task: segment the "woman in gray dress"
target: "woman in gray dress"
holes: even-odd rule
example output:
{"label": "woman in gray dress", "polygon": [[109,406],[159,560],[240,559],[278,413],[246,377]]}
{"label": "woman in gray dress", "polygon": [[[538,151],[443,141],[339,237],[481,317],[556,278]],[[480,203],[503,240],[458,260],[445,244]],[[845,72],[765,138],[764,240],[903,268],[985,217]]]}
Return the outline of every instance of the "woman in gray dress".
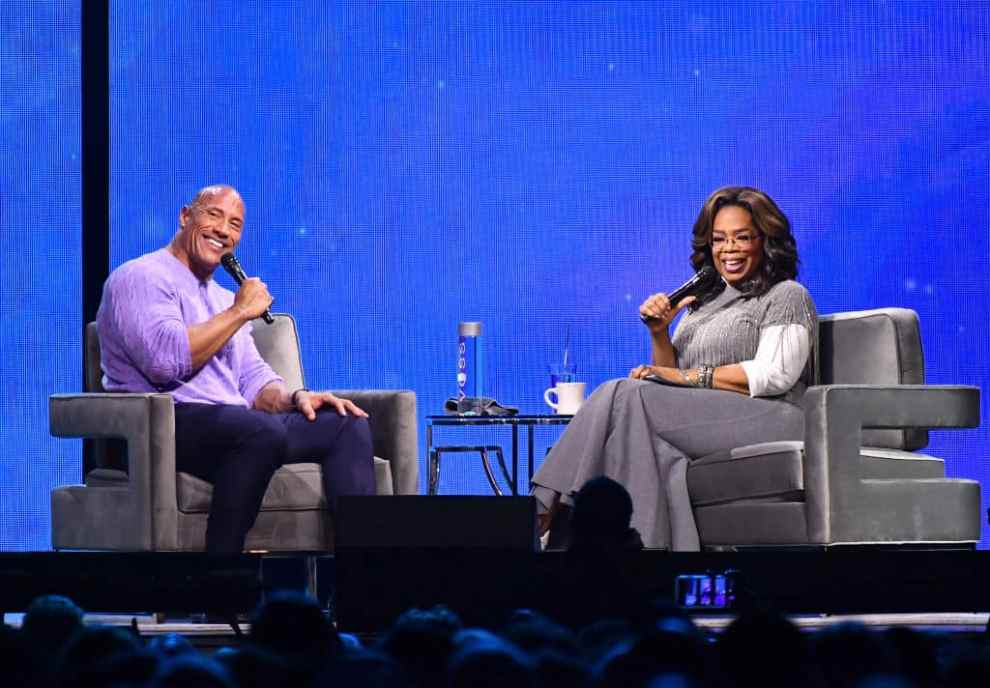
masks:
{"label": "woman in gray dress", "polygon": [[[640,307],[640,315],[650,332],[652,362],[633,368],[629,377],[600,385],[580,409],[533,479],[533,493],[539,501],[541,528],[545,531],[561,507],[570,505],[573,495],[587,480],[603,474],[623,484],[631,494],[634,507],[632,522],[647,546],[697,551],[699,542],[686,484],[686,469],[689,461],[724,449],[760,442],[803,439],[803,418],[798,402],[814,374],[813,354],[817,333],[817,313],[807,290],[795,280],[799,257],[788,219],[767,194],[750,187],[724,187],[710,195],[694,224],[691,263],[697,271],[708,264],[720,275],[697,294],[672,305],[663,293],[650,296]],[[668,326],[684,308],[686,312],[671,338]]]}

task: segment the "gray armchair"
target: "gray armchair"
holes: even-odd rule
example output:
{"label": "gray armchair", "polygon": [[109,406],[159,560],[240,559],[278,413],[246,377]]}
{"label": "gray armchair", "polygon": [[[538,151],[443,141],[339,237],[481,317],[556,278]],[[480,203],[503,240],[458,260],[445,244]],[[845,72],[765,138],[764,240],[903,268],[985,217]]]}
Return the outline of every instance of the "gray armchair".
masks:
{"label": "gray armchair", "polygon": [[[94,322],[86,328],[86,393],[53,395],[50,399],[50,432],[57,437],[94,438],[93,466],[84,477],[84,484],[57,487],[52,493],[52,545],[56,549],[151,551],[184,551],[205,549],[205,527],[213,488],[209,483],[175,469],[174,416],[172,398],[166,394],[105,393],[102,388],[98,339]],[[256,522],[247,537],[246,549],[277,551],[329,551],[333,541],[317,463],[299,463],[281,467],[271,480]],[[377,494],[415,494],[418,487],[418,458],[416,398],[411,391],[335,391],[353,400],[370,414],[374,444]],[[304,386],[295,320],[290,315],[276,314],[274,325],[256,324],[252,331],[260,354],[294,389]],[[118,453],[109,438],[123,438],[127,449]]]}
{"label": "gray armchair", "polygon": [[917,452],[928,443],[928,428],[978,427],[980,392],[975,386],[924,385],[924,366],[917,316],[913,311],[893,308],[822,316],[818,344],[821,386],[810,387],[805,398],[805,438],[803,442],[772,442],[742,447],[694,460],[688,469],[688,485],[702,545],[710,549],[733,549],[752,546],[920,545],[969,548],[981,539],[980,484],[973,480],[946,478],[943,460]]}

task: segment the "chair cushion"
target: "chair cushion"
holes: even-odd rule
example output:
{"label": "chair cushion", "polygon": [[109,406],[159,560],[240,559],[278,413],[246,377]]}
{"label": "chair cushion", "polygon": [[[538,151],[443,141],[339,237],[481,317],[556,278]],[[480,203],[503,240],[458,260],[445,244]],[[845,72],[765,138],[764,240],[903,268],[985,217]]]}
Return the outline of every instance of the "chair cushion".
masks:
{"label": "chair cushion", "polygon": [[793,441],[783,441],[755,444],[714,453],[694,461],[687,468],[688,491],[694,506],[728,502],[742,499],[763,498],[797,497],[803,490],[803,473],[802,468],[803,442]]}
{"label": "chair cushion", "polygon": [[[754,444],[712,454],[691,462],[687,472],[688,490],[693,505],[700,506],[755,499],[770,500],[799,501],[803,499],[803,441],[787,441]],[[944,477],[944,463],[941,459],[917,453],[885,448],[863,447],[861,453],[863,479],[932,479]]]}
{"label": "chair cushion", "polygon": [[[261,511],[324,509],[326,504],[321,483],[321,467],[315,463],[296,463],[282,466],[274,474],[265,493],[261,507]],[[177,497],[179,510],[185,513],[207,513],[212,498],[213,486],[208,482],[192,475],[180,471],[177,475]]]}
{"label": "chair cushion", "polygon": [[[285,465],[278,469],[270,482],[263,499],[261,511],[283,511],[325,509],[326,504],[321,481],[322,472],[319,463],[296,463]],[[177,475],[177,497],[179,510],[185,513],[208,513],[214,487],[209,482],[180,471]],[[374,456],[376,484],[376,495],[393,495],[393,487],[389,461]]]}
{"label": "chair cushion", "polygon": [[[321,471],[319,465],[314,463],[289,464],[277,471],[264,497],[262,510],[290,510],[324,508],[325,504],[320,485]],[[187,513],[206,513],[212,496],[212,484],[189,474],[179,472],[177,476],[177,496],[180,511]],[[85,477],[86,488],[127,487],[128,475],[124,471],[98,468],[91,471]],[[394,491],[389,461],[374,457],[377,495],[393,495]],[[297,495],[293,490],[297,487],[301,489]]]}
{"label": "chair cushion", "polygon": [[85,475],[85,485],[88,487],[126,487],[128,482],[128,475],[126,471],[106,468],[96,468]]}
{"label": "chair cushion", "polygon": [[390,462],[386,460],[375,457],[374,462],[375,473],[376,495],[381,496],[390,496],[395,494]]}
{"label": "chair cushion", "polygon": [[887,448],[873,447],[861,447],[860,454],[863,459],[863,479],[936,479],[945,477],[945,467],[942,459],[919,453]]}

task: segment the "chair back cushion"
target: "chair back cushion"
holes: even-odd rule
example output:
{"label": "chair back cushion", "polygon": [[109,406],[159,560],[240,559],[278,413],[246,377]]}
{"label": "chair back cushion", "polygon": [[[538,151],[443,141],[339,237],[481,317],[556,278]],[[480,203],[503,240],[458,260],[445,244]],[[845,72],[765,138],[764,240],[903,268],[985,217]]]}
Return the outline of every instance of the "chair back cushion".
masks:
{"label": "chair back cushion", "polygon": [[[293,390],[304,386],[301,360],[295,321],[290,314],[273,314],[274,323],[270,326],[260,319],[252,321],[252,334],[260,354],[279,375],[285,379],[288,389]],[[84,469],[85,474],[97,468],[126,470],[126,446],[122,439],[93,439],[85,441],[92,447]],[[91,321],[85,328],[85,355],[84,386],[86,392],[105,393],[102,383],[102,371],[100,363],[100,346],[96,323]]]}
{"label": "chair back cushion", "polygon": [[270,325],[259,319],[252,321],[252,335],[260,355],[285,381],[286,387],[291,391],[305,386],[296,324],[292,315],[276,312],[273,316],[274,322]]}
{"label": "chair back cushion", "polygon": [[85,362],[84,379],[84,391],[88,393],[102,393],[106,391],[102,385],[102,373],[100,357],[100,347],[96,322],[89,322],[85,327],[84,358]]}
{"label": "chair back cushion", "polygon": [[[839,313],[821,316],[819,326],[819,364],[820,384],[874,384],[881,385],[904,384],[924,384],[924,362],[917,314],[912,310],[897,307],[863,311]],[[862,445],[911,450],[922,448],[928,444],[927,429],[907,429],[903,430],[864,430]]]}
{"label": "chair back cushion", "polygon": [[[252,321],[252,335],[261,356],[286,382],[286,386],[291,390],[297,389],[304,386],[301,359],[296,324],[293,317],[288,314],[277,313],[273,315],[274,322],[270,326],[260,319]],[[102,371],[100,363],[100,347],[96,323],[92,321],[86,325],[85,336],[85,392],[105,393],[102,383]]]}
{"label": "chair back cushion", "polygon": [[[84,475],[89,476],[95,471],[104,470],[122,472],[126,479],[127,461],[127,450],[125,440],[117,438],[84,438],[84,446],[88,448],[84,453]],[[90,322],[86,325],[84,337],[84,393],[106,393],[102,383],[102,375],[100,346],[96,322]]]}

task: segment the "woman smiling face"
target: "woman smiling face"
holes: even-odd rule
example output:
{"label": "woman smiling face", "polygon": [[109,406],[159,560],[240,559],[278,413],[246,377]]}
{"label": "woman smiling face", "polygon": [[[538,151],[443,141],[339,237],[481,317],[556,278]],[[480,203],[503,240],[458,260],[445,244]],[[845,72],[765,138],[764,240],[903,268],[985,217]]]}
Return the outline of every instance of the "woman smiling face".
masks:
{"label": "woman smiling face", "polygon": [[735,287],[744,282],[761,268],[763,261],[763,235],[754,227],[751,213],[741,206],[728,205],[721,208],[716,215],[713,224],[710,242],[714,266],[727,283]]}

